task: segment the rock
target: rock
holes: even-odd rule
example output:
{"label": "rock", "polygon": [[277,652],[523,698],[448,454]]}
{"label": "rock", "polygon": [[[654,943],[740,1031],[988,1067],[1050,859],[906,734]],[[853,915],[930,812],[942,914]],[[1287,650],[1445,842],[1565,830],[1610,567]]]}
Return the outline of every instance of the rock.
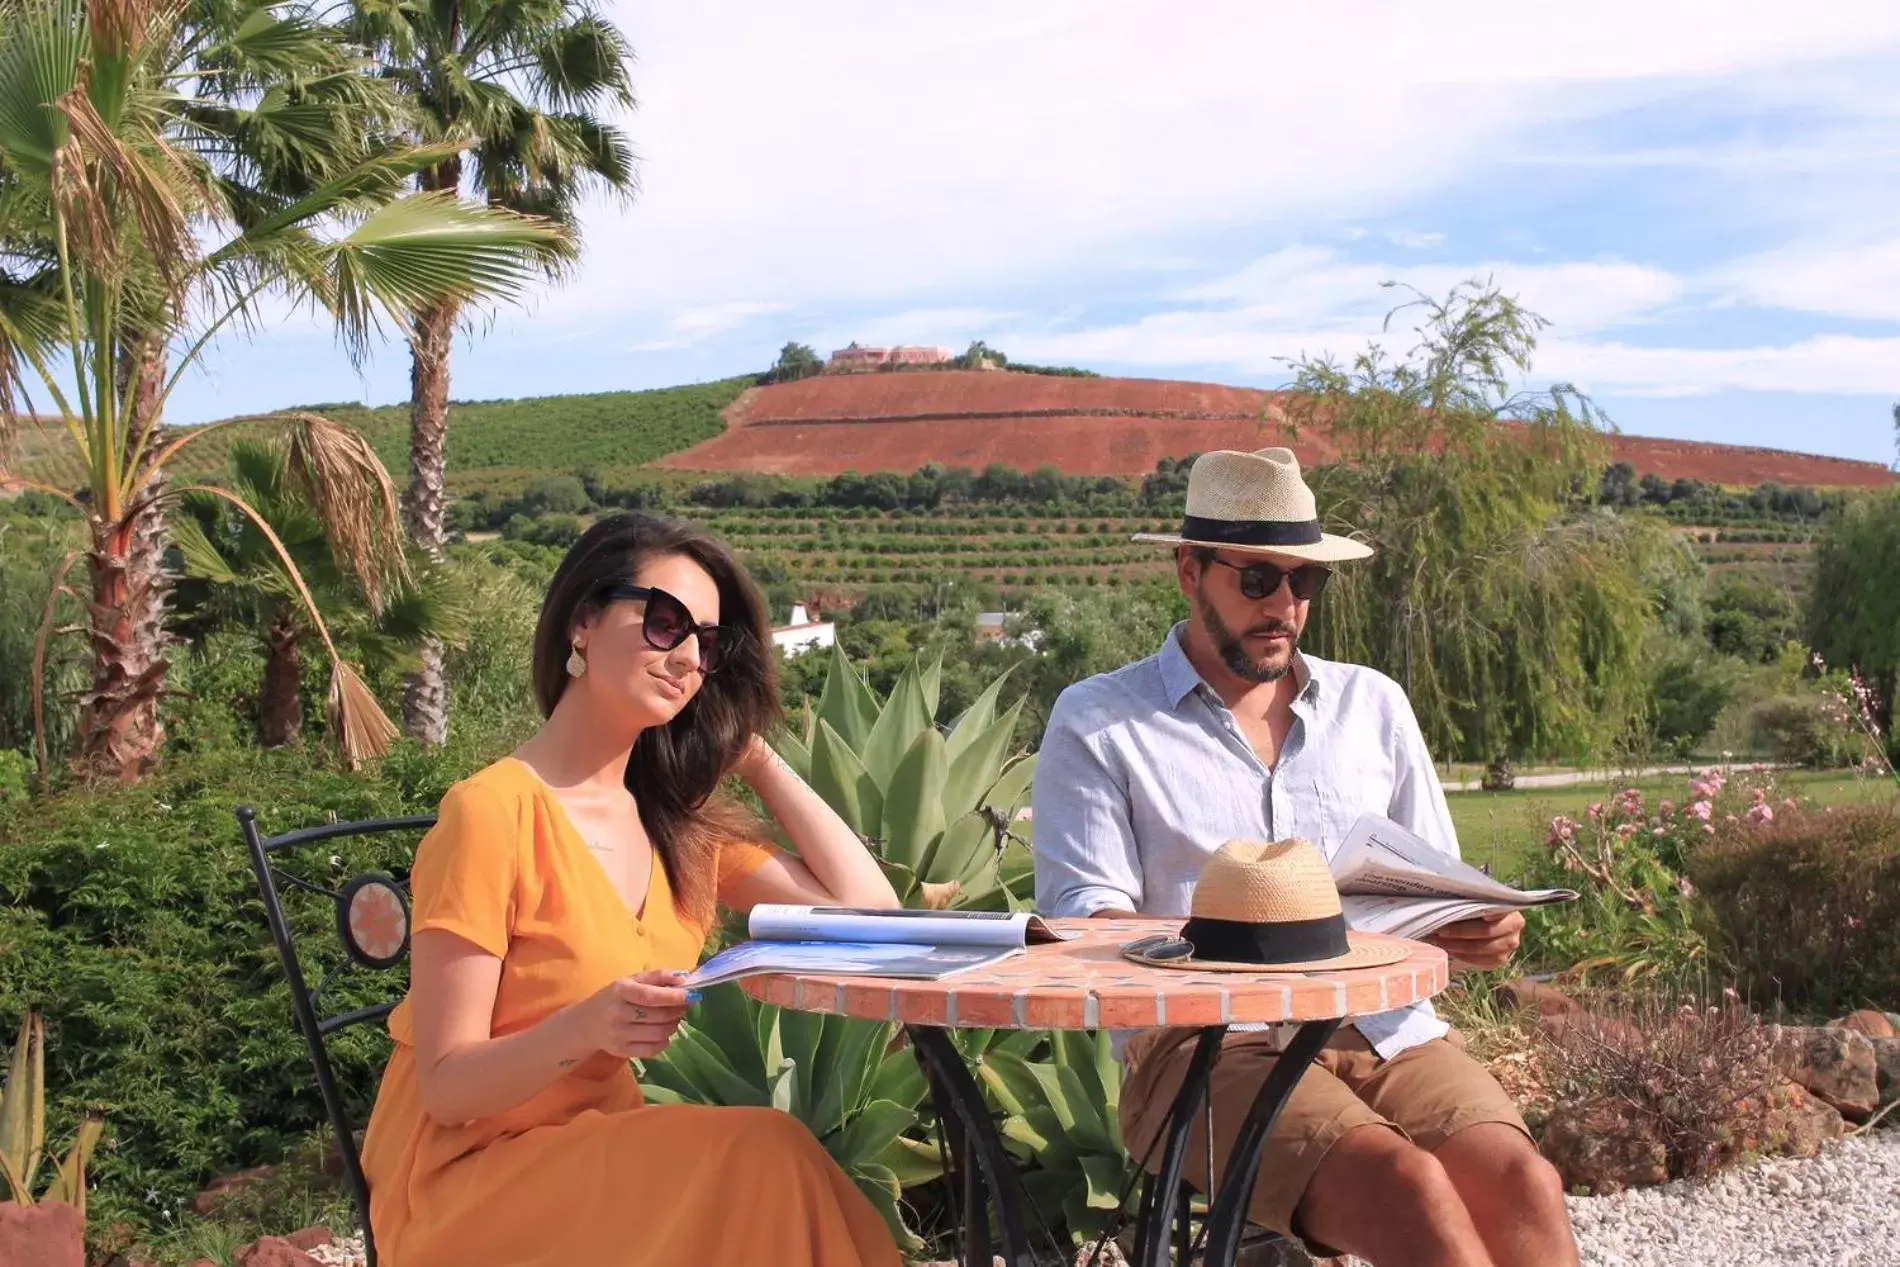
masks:
{"label": "rock", "polygon": [[1539,1150],[1559,1171],[1567,1190],[1582,1188],[1596,1194],[1615,1192],[1627,1187],[1659,1184],[1668,1178],[1666,1147],[1647,1124],[1632,1121],[1620,1105],[1605,1098],[1582,1103],[1557,1105],[1545,1122]]}
{"label": "rock", "polygon": [[1874,1038],[1869,1040],[1874,1052],[1876,1068],[1876,1085],[1883,1103],[1900,1098],[1900,1037],[1892,1038]]}
{"label": "rock", "polygon": [[1870,1009],[1861,1009],[1829,1023],[1829,1028],[1841,1028],[1858,1032],[1870,1038],[1893,1038],[1900,1033],[1884,1013]]}
{"label": "rock", "polygon": [[1773,1088],[1759,1101],[1751,1099],[1738,1106],[1739,1115],[1753,1120],[1730,1153],[1748,1152],[1760,1155],[1779,1154],[1805,1158],[1817,1155],[1823,1143],[1846,1133],[1849,1128],[1839,1111],[1816,1097],[1797,1082],[1784,1082]]}
{"label": "rock", "polygon": [[193,1198],[192,1207],[200,1215],[209,1215],[217,1205],[237,1190],[254,1183],[272,1178],[277,1174],[278,1168],[273,1165],[264,1165],[218,1178]]}
{"label": "rock", "polygon": [[320,1267],[316,1260],[284,1238],[267,1236],[240,1248],[236,1257],[237,1267]]}
{"label": "rock", "polygon": [[1789,1077],[1854,1121],[1865,1121],[1878,1106],[1880,1099],[1873,1042],[1863,1034],[1846,1028],[1770,1027],[1777,1062]]}
{"label": "rock", "polygon": [[283,1238],[288,1243],[300,1250],[309,1251],[318,1247],[331,1244],[335,1238],[331,1229],[324,1225],[315,1225],[294,1232]]}
{"label": "rock", "polygon": [[1517,978],[1496,984],[1493,993],[1498,1000],[1519,1011],[1533,1011],[1543,1017],[1578,1014],[1584,1011],[1583,1005],[1553,985],[1522,978]]}
{"label": "rock", "polygon": [[64,1202],[43,1201],[31,1206],[23,1206],[9,1200],[0,1206],[0,1264],[36,1267],[85,1267],[84,1222],[76,1208]]}

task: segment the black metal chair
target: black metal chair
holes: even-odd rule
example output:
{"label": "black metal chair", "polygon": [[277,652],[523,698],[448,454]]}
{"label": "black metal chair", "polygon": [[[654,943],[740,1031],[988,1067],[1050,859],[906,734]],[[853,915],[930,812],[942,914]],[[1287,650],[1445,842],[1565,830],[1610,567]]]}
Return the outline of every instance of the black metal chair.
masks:
{"label": "black metal chair", "polygon": [[[376,1267],[377,1256],[370,1224],[368,1187],[350,1119],[336,1080],[326,1042],[335,1034],[355,1025],[382,1020],[401,1000],[402,987],[385,1001],[321,1016],[323,995],[345,974],[357,968],[385,972],[403,964],[409,952],[410,912],[407,881],[379,871],[359,873],[335,888],[319,883],[279,865],[285,852],[329,840],[398,831],[423,832],[437,821],[430,815],[324,824],[266,837],[260,835],[253,806],[238,806],[236,813],[290,991],[294,1020],[309,1049],[320,1093],[363,1231],[369,1267]],[[330,901],[335,907],[335,929],[344,954],[326,968],[316,989],[309,989],[282,902],[283,889],[293,889]]]}

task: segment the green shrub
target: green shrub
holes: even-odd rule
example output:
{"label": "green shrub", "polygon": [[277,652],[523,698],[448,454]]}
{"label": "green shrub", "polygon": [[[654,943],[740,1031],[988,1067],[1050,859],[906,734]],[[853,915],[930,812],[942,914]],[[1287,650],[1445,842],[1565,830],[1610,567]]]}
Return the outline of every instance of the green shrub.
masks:
{"label": "green shrub", "polygon": [[1749,709],[1746,720],[1752,748],[1777,760],[1815,768],[1826,768],[1842,764],[1852,756],[1853,737],[1836,721],[1828,716],[1822,698],[1810,695],[1778,695],[1757,702]]}
{"label": "green shrub", "polygon": [[[69,1132],[89,1106],[105,1108],[109,1134],[93,1160],[98,1219],[148,1221],[216,1175],[276,1158],[323,1119],[306,1049],[292,1024],[287,991],[232,811],[239,802],[256,803],[267,833],[337,819],[432,812],[450,782],[474,763],[466,757],[425,753],[403,743],[374,775],[348,774],[296,749],[175,754],[158,776],[137,788],[74,791],[0,809],[0,1029],[37,1007],[48,1025],[49,1131]],[[340,1080],[363,1121],[388,1048],[380,1027],[347,1030],[331,1045]],[[338,842],[314,862],[340,876],[374,868],[405,874],[414,839]],[[309,950],[335,949],[334,910],[323,904],[297,903],[292,914]],[[337,1007],[387,998],[391,982],[354,973],[336,986],[327,1002]]]}
{"label": "green shrub", "polygon": [[1900,1007],[1900,909],[1900,806],[1836,806],[1815,812],[1786,803],[1751,812],[1757,820],[1712,835],[1689,853],[1689,876],[1709,911],[1713,936],[1755,999],[1778,1000],[1793,1008],[1829,1014],[1870,1003],[1888,1009]]}

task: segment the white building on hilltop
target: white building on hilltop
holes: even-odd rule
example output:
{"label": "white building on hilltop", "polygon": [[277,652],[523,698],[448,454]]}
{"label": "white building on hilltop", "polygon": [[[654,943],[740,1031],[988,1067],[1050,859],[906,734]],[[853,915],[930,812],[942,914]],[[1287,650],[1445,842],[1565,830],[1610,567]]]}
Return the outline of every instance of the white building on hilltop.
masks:
{"label": "white building on hilltop", "polygon": [[827,649],[835,645],[835,626],[832,622],[811,620],[805,605],[794,604],[789,623],[785,626],[772,628],[771,635],[773,644],[784,652],[787,657],[793,657],[814,649]]}

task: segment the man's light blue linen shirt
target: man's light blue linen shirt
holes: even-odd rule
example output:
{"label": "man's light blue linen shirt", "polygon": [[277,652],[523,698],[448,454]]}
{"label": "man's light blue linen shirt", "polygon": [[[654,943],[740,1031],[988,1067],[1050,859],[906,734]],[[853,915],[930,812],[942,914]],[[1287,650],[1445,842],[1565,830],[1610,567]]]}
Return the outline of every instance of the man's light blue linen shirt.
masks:
{"label": "man's light blue linen shirt", "polygon": [[[1072,685],[1058,697],[1041,747],[1032,796],[1036,908],[1056,916],[1085,916],[1109,907],[1160,917],[1186,917],[1200,870],[1219,845],[1235,837],[1271,840],[1302,836],[1332,856],[1361,812],[1382,814],[1455,858],[1459,849],[1444,795],[1409,702],[1399,684],[1375,670],[1299,654],[1295,663],[1294,721],[1272,770],[1259,759],[1217,693],[1203,681],[1181,647],[1178,624],[1155,656]],[[1353,1022],[1385,1059],[1449,1031],[1426,1002]]]}

